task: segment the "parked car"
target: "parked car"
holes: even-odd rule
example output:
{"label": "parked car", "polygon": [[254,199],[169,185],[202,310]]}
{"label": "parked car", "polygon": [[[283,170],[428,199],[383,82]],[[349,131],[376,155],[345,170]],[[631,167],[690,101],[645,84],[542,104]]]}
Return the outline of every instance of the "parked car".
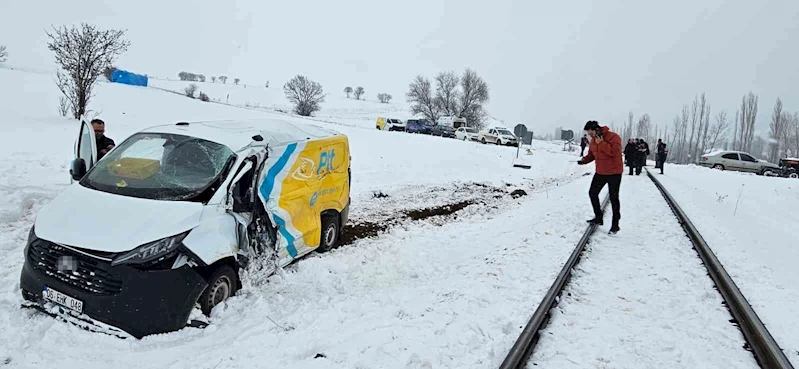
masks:
{"label": "parked car", "polygon": [[377,117],[376,127],[378,130],[397,131],[405,131],[406,127],[405,123],[401,120],[396,118],[391,118]]}
{"label": "parked car", "polygon": [[28,237],[20,280],[21,293],[29,306],[80,324],[87,328],[137,337],[183,329],[196,305],[206,314],[241,288],[239,273],[256,256],[269,263],[262,273],[270,273],[315,250],[323,252],[336,246],[348,217],[350,198],[350,155],[347,137],[323,128],[274,120],[258,122],[225,122],[179,123],[148,128],[129,137],[98,161],[93,126],[82,121],[70,172],[75,182],[39,211]]}
{"label": "parked car", "polygon": [[406,121],[406,132],[411,133],[431,134],[433,126],[428,120],[424,119],[410,119]]}
{"label": "parked car", "polygon": [[780,159],[781,175],[788,178],[795,178],[793,179],[799,178],[799,158],[784,158]]}
{"label": "parked car", "polygon": [[449,116],[445,116],[438,119],[437,124],[450,126],[455,129],[459,128],[463,126],[464,127],[468,125],[466,118]]}
{"label": "parked car", "polygon": [[453,127],[446,125],[436,124],[438,125],[433,126],[431,131],[431,135],[436,136],[438,136],[450,138],[455,138],[455,130]]}
{"label": "parked car", "polygon": [[461,140],[478,141],[479,137],[478,131],[474,128],[461,126],[455,132],[456,139]]}
{"label": "parked car", "polygon": [[513,146],[518,144],[518,138],[510,131],[503,127],[496,127],[492,128],[489,128],[484,131],[479,133],[479,138],[480,142],[484,144],[489,143],[493,143],[499,145],[506,145]]}
{"label": "parked car", "polygon": [[755,173],[759,175],[776,176],[781,172],[781,167],[763,160],[758,160],[748,153],[736,151],[718,151],[701,156],[699,165],[720,170],[729,170]]}

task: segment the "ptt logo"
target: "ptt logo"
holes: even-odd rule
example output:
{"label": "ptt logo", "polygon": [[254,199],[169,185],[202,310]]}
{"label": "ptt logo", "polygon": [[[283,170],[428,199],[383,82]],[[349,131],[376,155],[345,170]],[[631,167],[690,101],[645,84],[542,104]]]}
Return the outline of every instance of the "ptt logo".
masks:
{"label": "ptt logo", "polygon": [[328,151],[323,151],[320,155],[319,161],[319,165],[316,171],[317,177],[333,171],[333,162],[335,155],[335,150],[332,149]]}
{"label": "ptt logo", "polygon": [[334,187],[332,188],[322,189],[313,193],[310,200],[310,205],[313,206],[315,205],[319,197],[322,196],[330,195],[335,194],[338,190],[339,192],[339,187]]}
{"label": "ptt logo", "polygon": [[312,178],[314,170],[316,165],[312,159],[306,158],[300,158],[300,164],[294,171],[291,176],[296,180],[304,181]]}

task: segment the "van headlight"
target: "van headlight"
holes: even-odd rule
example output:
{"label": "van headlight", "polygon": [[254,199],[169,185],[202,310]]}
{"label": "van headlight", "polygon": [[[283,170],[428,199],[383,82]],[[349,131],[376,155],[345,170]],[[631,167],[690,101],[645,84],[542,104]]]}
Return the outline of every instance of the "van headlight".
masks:
{"label": "van headlight", "polygon": [[180,246],[182,241],[188,235],[189,231],[181,234],[169,237],[142,245],[130,251],[120,255],[113,259],[111,263],[112,266],[121,265],[137,265],[159,261],[159,259],[172,257]]}

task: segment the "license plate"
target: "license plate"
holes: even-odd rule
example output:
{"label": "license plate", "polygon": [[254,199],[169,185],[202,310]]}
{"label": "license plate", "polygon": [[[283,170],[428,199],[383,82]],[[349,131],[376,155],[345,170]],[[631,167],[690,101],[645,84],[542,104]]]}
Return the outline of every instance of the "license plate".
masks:
{"label": "license plate", "polygon": [[83,302],[46,286],[43,291],[44,299],[55,303],[66,308],[78,313],[82,313],[83,307]]}

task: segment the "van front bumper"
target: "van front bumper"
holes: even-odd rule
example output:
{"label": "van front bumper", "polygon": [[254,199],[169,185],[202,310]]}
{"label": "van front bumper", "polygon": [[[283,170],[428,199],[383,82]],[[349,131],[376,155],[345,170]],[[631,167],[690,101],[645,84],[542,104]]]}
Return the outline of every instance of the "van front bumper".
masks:
{"label": "van front bumper", "polygon": [[[111,266],[109,262],[78,253],[45,240],[35,239],[25,250],[25,261],[21,273],[20,286],[24,298],[41,306],[45,305],[43,290],[48,287],[83,302],[83,314],[92,319],[124,331],[137,338],[152,334],[175,331],[185,327],[197,300],[207,286],[206,280],[188,265],[175,269],[143,271],[125,265]],[[69,255],[77,260],[77,272],[60,272],[54,268],[56,257]],[[77,317],[77,313],[62,307],[59,312]]]}

